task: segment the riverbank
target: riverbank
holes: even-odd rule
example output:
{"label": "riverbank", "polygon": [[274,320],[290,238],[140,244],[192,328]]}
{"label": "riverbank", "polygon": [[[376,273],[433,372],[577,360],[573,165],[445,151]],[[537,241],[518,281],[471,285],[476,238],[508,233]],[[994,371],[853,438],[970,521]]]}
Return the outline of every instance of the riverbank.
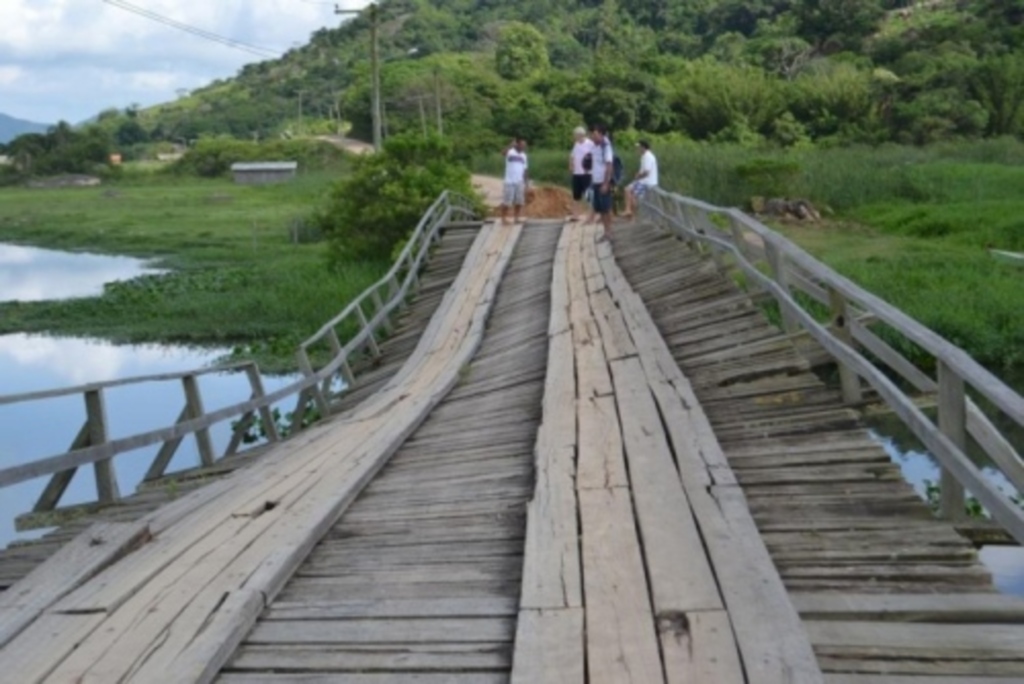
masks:
{"label": "riverbank", "polygon": [[233,348],[238,356],[255,358],[268,370],[292,369],[294,347],[387,269],[383,263],[350,263],[332,273],[326,269],[325,248],[306,220],[337,174],[306,174],[287,184],[258,187],[237,186],[230,181],[158,176],[103,187],[50,190],[0,189],[0,241],[62,250],[124,255],[153,259],[155,266],[172,272],[108,285],[100,297],[54,301],[0,304],[0,333],[37,332],[104,338],[119,343],[170,343]]}

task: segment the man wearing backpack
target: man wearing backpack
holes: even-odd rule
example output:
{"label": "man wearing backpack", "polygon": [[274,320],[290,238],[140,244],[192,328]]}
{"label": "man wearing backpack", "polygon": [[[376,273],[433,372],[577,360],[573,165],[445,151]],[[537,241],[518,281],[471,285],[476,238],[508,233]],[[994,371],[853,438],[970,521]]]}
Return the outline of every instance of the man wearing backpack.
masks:
{"label": "man wearing backpack", "polygon": [[588,138],[586,129],[581,126],[574,130],[575,141],[569,157],[569,170],[572,177],[571,187],[573,200],[572,215],[570,220],[574,222],[580,220],[581,210],[585,208],[584,199],[592,184],[591,174],[593,163],[594,142]]}
{"label": "man wearing backpack", "polygon": [[608,241],[612,240],[612,213],[614,201],[614,187],[618,180],[616,173],[621,177],[622,162],[615,156],[611,141],[608,135],[606,126],[599,124],[593,127],[592,137],[595,147],[592,154],[593,161],[591,173],[594,211],[601,216],[601,221],[604,228],[604,233],[598,242]]}

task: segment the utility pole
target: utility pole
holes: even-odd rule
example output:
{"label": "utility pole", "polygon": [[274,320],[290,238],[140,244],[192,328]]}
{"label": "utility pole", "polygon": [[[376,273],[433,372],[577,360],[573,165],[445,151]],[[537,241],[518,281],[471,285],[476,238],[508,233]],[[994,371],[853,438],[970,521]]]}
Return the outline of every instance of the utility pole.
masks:
{"label": "utility pole", "polygon": [[427,137],[427,120],[425,107],[424,102],[425,96],[420,96],[416,99],[418,100],[421,123],[423,137]]}
{"label": "utility pole", "polygon": [[[370,48],[371,70],[371,111],[373,134],[373,144],[376,151],[380,151],[382,144],[382,125],[380,67],[378,37],[379,13],[377,3],[370,3],[368,7],[370,22],[371,44]],[[335,6],[335,14],[339,15],[352,14],[359,14],[360,10],[345,10]]]}
{"label": "utility pole", "polygon": [[435,66],[433,73],[434,87],[434,94],[436,109],[437,128],[438,136],[443,137],[443,118],[440,81],[439,68]]}

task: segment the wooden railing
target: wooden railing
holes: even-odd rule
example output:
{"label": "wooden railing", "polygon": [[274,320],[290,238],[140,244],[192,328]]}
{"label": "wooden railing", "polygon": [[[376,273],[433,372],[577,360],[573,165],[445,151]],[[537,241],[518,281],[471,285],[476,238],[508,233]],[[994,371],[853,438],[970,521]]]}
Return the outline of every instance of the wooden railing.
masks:
{"label": "wooden railing", "polygon": [[[720,269],[736,267],[744,274],[745,287],[762,289],[778,303],[784,327],[789,333],[810,335],[837,363],[843,399],[849,403],[860,403],[866,387],[872,388],[935,457],[941,468],[940,516],[955,520],[964,517],[964,488],[1019,542],[1024,543],[1024,510],[990,481],[967,454],[967,436],[972,437],[994,465],[1019,492],[1024,493],[1024,461],[1011,442],[970,396],[968,389],[1018,426],[1024,426],[1024,398],[959,348],[904,313],[826,266],[790,241],[739,210],[718,207],[658,189],[647,194],[640,208],[645,217],[669,230],[701,252],[708,252]],[[915,346],[935,360],[936,378],[923,370],[869,328],[872,321],[887,325],[889,333]],[[933,394],[937,400],[937,421],[933,421],[916,403],[910,392]],[[808,301],[829,312],[826,324],[819,321]],[[903,382],[899,384],[864,354],[869,354]]]}
{"label": "wooden railing", "polygon": [[[159,448],[142,481],[153,481],[163,477],[181,443],[190,435],[196,440],[201,465],[210,466],[220,458],[236,454],[258,413],[268,442],[280,440],[271,407],[278,402],[298,397],[291,424],[293,432],[320,416],[330,416],[339,393],[356,382],[350,359],[356,352],[380,356],[379,340],[391,329],[392,319],[405,305],[418,286],[420,272],[429,259],[431,247],[441,239],[442,228],[453,220],[472,219],[474,210],[469,200],[445,191],[422,217],[390,271],[356,298],[345,309],[299,346],[296,359],[303,377],[269,394],[264,389],[263,378],[255,361],[160,375],[142,376],[47,391],[0,396],[0,407],[82,394],[86,410],[86,419],[67,452],[0,469],[0,489],[49,475],[49,481],[33,508],[34,519],[49,520],[47,513],[56,510],[78,468],[92,464],[95,476],[98,505],[107,505],[121,499],[112,461],[119,454],[158,444]],[[117,439],[109,439],[104,394],[114,388],[144,383],[180,380],[184,391],[184,406],[174,425]],[[251,391],[249,399],[214,411],[205,411],[197,380],[201,375],[230,371],[246,373]],[[218,458],[210,436],[211,425],[237,418],[227,449]],[[325,341],[330,349],[329,361],[320,369],[313,369],[309,349]],[[44,524],[31,522],[33,515],[19,521],[20,530]],[[340,335],[354,328],[358,331],[343,345]],[[345,382],[340,391],[331,391],[338,376]]]}

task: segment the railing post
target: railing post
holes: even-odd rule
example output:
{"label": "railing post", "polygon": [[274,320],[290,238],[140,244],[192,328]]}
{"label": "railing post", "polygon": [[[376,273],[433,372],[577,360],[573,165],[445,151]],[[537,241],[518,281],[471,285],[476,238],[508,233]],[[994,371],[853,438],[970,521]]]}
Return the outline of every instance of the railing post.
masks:
{"label": "railing post", "polygon": [[[280,440],[280,435],[274,420],[272,406],[266,405],[259,409],[262,425],[263,423],[265,433],[269,442],[275,442]],[[247,366],[245,371],[250,383],[253,398],[260,399],[265,396],[265,390],[259,370],[257,365],[254,363]]]}
{"label": "railing post", "polygon": [[[384,304],[379,291],[375,288],[371,294],[371,300],[375,308],[375,316],[384,309]],[[387,334],[390,334],[393,328],[390,318],[390,315],[385,315],[382,320],[381,324]]]}
{"label": "railing post", "polygon": [[737,249],[744,258],[750,259],[748,245],[744,234],[743,227],[738,219],[731,213],[728,216],[732,238]]}
{"label": "railing post", "polygon": [[[352,387],[355,381],[354,374],[346,356],[339,367],[340,374],[348,389]],[[343,354],[343,348],[337,335],[336,331],[332,329],[329,334],[329,340],[332,350],[332,357],[336,359]]]}
{"label": "railing post", "polygon": [[[834,336],[849,347],[853,348],[853,338],[849,323],[848,310],[846,300],[840,292],[830,287],[828,290],[832,320],[830,326],[831,331]],[[839,371],[842,395],[844,402],[851,404],[862,401],[862,390],[859,377],[852,369],[848,367],[840,360],[836,359]]]}
{"label": "railing post", "polygon": [[[330,407],[328,402],[320,387],[319,382],[312,385],[309,389],[313,393],[313,397],[322,417],[328,417],[330,414]],[[304,376],[308,378],[315,374],[313,370],[312,365],[305,347],[300,347],[297,353],[297,358],[299,367]],[[299,413],[298,407],[296,413]]]}
{"label": "railing post", "polygon": [[362,309],[361,303],[355,307],[362,331],[367,332],[367,345],[374,359],[379,359],[381,355],[381,351],[375,337],[374,331],[369,328],[368,321]]}
{"label": "railing post", "polygon": [[[938,359],[938,429],[961,450],[965,450],[966,440],[966,406],[964,381],[943,360]],[[946,467],[941,467],[940,488],[940,516],[951,521],[965,518],[965,496],[963,487]]]}
{"label": "railing post", "polygon": [[[788,274],[788,261],[771,240],[765,240],[765,253],[774,279],[787,295],[792,295]],[[785,332],[790,333],[796,332],[800,327],[796,318],[788,308],[780,306]]]}
{"label": "railing post", "polygon": [[[190,419],[200,419],[205,413],[197,378],[193,375],[185,375],[182,380],[186,401],[186,405]],[[215,458],[212,442],[208,428],[202,428],[195,431],[194,435],[202,466],[209,466],[213,465]]]}
{"label": "railing post", "polygon": [[[388,282],[388,300],[390,301],[397,297],[401,290],[401,285],[398,279],[397,274],[393,274]],[[404,310],[407,305],[404,297],[402,297],[398,303],[397,310],[400,312]]]}
{"label": "railing post", "polygon": [[408,276],[410,279],[412,291],[415,292],[419,290],[419,281],[418,274],[415,267],[415,261],[412,255],[414,250],[410,250],[407,256],[407,262]]}
{"label": "railing post", "polygon": [[[97,446],[108,442],[107,419],[102,389],[85,391],[85,400],[90,446]],[[120,496],[116,475],[110,458],[94,462],[94,468],[98,498],[99,502],[110,503],[118,501]]]}
{"label": "railing post", "polygon": [[676,219],[680,224],[682,228],[682,236],[686,244],[692,248],[699,244],[686,229],[689,223],[684,206],[679,201],[672,199],[671,206]]}

